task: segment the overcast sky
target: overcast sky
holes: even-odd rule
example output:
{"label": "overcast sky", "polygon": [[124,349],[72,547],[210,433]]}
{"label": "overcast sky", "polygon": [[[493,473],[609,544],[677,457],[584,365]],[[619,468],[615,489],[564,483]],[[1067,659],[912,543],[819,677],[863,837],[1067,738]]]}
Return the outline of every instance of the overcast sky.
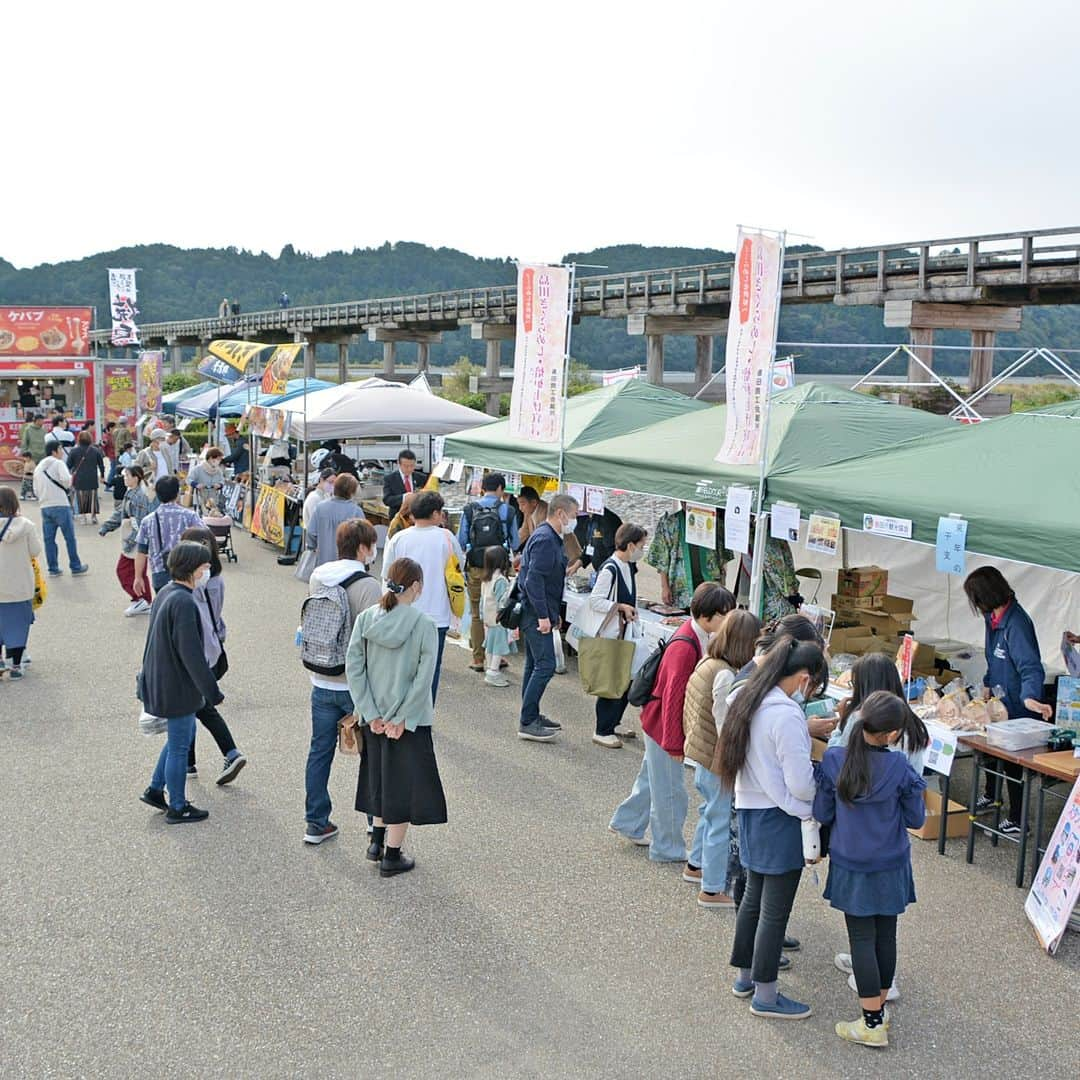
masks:
{"label": "overcast sky", "polygon": [[615,242],[732,247],[737,222],[789,229],[829,248],[1078,223],[1078,6],[1063,0],[909,0],[904,5],[849,2],[569,3],[244,3],[124,4],[35,2],[10,5],[4,16],[4,83],[10,108],[4,126],[0,255],[22,267],[143,243],[246,248],[276,254],[285,243],[315,254],[406,239],[483,255],[546,259]]}

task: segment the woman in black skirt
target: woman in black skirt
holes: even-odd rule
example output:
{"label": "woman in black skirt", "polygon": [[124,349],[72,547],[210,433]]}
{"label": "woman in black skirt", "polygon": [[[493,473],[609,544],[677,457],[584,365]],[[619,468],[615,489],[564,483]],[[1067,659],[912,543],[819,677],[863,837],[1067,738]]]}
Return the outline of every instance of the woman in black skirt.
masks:
{"label": "woman in black skirt", "polygon": [[346,670],[351,696],[362,727],[363,747],[355,809],[373,816],[374,828],[366,858],[380,862],[380,876],[391,877],[414,868],[414,860],[402,854],[401,848],[409,824],[441,824],[447,821],[445,800],[432,743],[433,706],[431,688],[438,650],[438,634],[433,620],[413,606],[424,586],[421,565],[405,557],[395,560],[385,573],[387,590],[378,604],[362,612],[354,626],[347,655]]}

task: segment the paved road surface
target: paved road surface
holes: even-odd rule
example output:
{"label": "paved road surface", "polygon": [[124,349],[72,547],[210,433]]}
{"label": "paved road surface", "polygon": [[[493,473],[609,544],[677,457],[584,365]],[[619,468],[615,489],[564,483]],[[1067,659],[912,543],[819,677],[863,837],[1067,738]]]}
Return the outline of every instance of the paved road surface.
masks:
{"label": "paved road surface", "polygon": [[408,845],[419,867],[405,879],[382,881],[363,857],[363,821],[351,808],[356,766],[340,759],[331,780],[341,838],[318,849],[302,845],[304,760],[308,736],[307,687],[292,643],[302,586],[277,567],[269,549],[239,534],[240,563],[226,569],[230,659],[223,710],[252,763],[233,787],[217,789],[211,779],[220,760],[204,731],[198,738],[204,776],[189,790],[213,815],[206,824],[170,828],[138,800],[160,743],[137,735],[132,687],[146,623],[119,616],[125,602],[110,571],[119,541],[79,529],[90,576],[56,581],[31,639],[33,666],[26,680],[0,685],[0,808],[4,834],[0,881],[0,1070],[4,1077],[408,1077],[569,1077],[860,1076],[883,1067],[893,1076],[1075,1075],[1080,938],[1070,935],[1055,960],[1040,954],[1022,913],[1023,894],[1012,886],[1009,854],[981,846],[975,867],[964,865],[960,840],[943,859],[925,842],[914,850],[919,902],[901,922],[902,997],[885,1063],[834,1037],[832,1024],[858,1015],[856,1002],[831,960],[844,943],[843,924],[807,875],[790,926],[805,943],[783,988],[814,1005],[814,1018],[797,1024],[757,1020],[729,993],[732,915],[699,910],[675,867],[650,864],[643,850],[615,841],[605,824],[639,767],[639,753],[591,746],[589,711],[572,675],[556,680],[547,703],[567,729],[558,745],[524,744],[514,737],[513,692],[482,687],[462,649],[449,649],[435,735],[452,824],[413,831]]}

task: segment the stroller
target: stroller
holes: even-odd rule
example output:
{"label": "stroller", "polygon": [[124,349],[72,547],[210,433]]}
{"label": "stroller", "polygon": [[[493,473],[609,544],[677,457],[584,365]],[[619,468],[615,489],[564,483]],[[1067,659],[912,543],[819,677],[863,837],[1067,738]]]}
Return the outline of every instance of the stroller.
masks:
{"label": "stroller", "polygon": [[238,558],[232,543],[231,534],[232,518],[218,508],[211,499],[205,506],[201,515],[203,523],[214,536],[218,547],[219,556],[231,563],[237,562]]}

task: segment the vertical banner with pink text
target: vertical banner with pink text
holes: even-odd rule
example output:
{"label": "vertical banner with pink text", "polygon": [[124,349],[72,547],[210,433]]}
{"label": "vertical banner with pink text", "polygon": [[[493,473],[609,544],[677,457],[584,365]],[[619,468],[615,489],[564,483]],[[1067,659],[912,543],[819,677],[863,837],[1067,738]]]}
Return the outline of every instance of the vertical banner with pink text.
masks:
{"label": "vertical banner with pink text", "polygon": [[770,371],[775,351],[784,245],[779,236],[740,229],[732,277],[731,304],[726,345],[726,428],[723,446],[714,460],[733,465],[758,465],[765,450],[763,443],[764,420],[770,393]]}
{"label": "vertical banner with pink text", "polygon": [[561,439],[570,268],[561,266],[518,264],[517,324],[509,428],[511,436],[534,441],[553,443]]}

